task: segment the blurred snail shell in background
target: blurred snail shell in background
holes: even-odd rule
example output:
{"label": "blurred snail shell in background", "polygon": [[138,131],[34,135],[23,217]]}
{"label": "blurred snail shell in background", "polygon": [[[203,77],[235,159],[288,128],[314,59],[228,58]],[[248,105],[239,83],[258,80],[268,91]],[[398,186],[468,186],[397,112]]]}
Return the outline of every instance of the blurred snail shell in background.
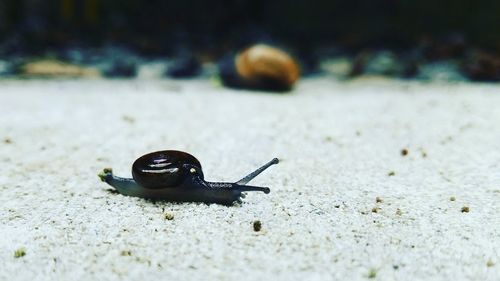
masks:
{"label": "blurred snail shell in background", "polygon": [[220,74],[223,83],[227,86],[237,88],[274,91],[286,91],[290,90],[299,78],[300,74],[298,63],[287,53],[277,48],[262,44],[258,44],[244,50],[235,56],[227,57],[223,59],[219,66]]}

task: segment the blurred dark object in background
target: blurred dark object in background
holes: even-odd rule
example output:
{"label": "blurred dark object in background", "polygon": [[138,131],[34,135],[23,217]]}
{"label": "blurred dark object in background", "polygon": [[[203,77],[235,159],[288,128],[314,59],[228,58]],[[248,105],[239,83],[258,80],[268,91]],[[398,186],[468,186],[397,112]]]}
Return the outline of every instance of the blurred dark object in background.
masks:
{"label": "blurred dark object in background", "polygon": [[[389,0],[322,0],[313,2],[300,0],[291,2],[282,0],[271,1],[257,0],[221,1],[105,0],[0,0],[0,59],[24,56],[41,56],[69,46],[80,48],[95,48],[112,45],[126,46],[139,55],[148,57],[173,56],[185,50],[215,59],[258,42],[283,44],[293,49],[302,66],[304,75],[318,73],[318,66],[322,56],[318,52],[319,48],[333,47],[344,55],[356,57],[351,75],[355,76],[359,73],[380,73],[402,77],[418,76],[419,65],[441,61],[456,65],[471,79],[498,80],[492,70],[482,70],[483,67],[495,69],[496,65],[485,61],[484,55],[471,55],[471,50],[478,50],[478,54],[489,54],[489,60],[498,61],[500,52],[500,0],[444,0],[440,1],[420,0],[403,1]],[[113,66],[105,72],[109,76],[132,77],[137,74],[133,61],[115,61]],[[196,68],[192,61],[181,60],[176,63],[180,67],[170,73],[175,77],[183,76],[181,69],[192,70]],[[381,68],[375,64],[380,61],[387,64]],[[465,63],[473,63],[469,68]]]}
{"label": "blurred dark object in background", "polygon": [[358,76],[363,74],[374,75],[382,75],[403,78],[411,78],[418,74],[418,67],[413,57],[404,57],[388,50],[375,51],[371,50],[363,50],[354,57],[353,65],[349,75],[352,77]]}
{"label": "blurred dark object in background", "polygon": [[197,58],[190,54],[182,54],[184,55],[179,55],[174,59],[170,65],[167,70],[167,76],[175,78],[191,78],[197,76],[201,71],[201,65]]}
{"label": "blurred dark object in background", "polygon": [[137,74],[137,65],[134,61],[127,57],[123,57],[125,58],[118,58],[112,61],[112,62],[108,68],[104,71],[104,73],[106,77],[115,78],[131,78],[136,76]]}
{"label": "blurred dark object in background", "polygon": [[495,55],[483,51],[479,51],[475,50],[468,57],[463,66],[465,72],[468,77],[473,80],[480,81],[488,81],[486,82],[500,81],[500,56]]}

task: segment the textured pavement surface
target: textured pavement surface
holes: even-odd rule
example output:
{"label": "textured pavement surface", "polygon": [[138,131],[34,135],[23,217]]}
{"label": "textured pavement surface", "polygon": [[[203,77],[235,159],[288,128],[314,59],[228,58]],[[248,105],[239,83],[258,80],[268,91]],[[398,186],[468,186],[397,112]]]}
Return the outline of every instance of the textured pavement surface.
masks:
{"label": "textured pavement surface", "polygon": [[[232,90],[219,87],[207,80],[174,81],[142,80],[117,81],[94,80],[0,80],[0,280],[260,280],[385,280],[500,280],[500,86],[484,84],[456,84],[405,82],[370,79],[340,82],[325,78],[302,80],[295,91],[286,95]],[[282,161],[256,178],[251,184],[271,187],[271,194],[250,193],[242,205],[230,207],[192,203],[153,202],[112,193],[96,176],[103,167],[113,167],[115,175],[130,176],[131,163],[142,154],[161,149],[176,149],[189,152],[201,161],[206,179],[216,181],[234,181],[276,156]],[[252,226],[257,219],[263,224],[258,233]]]}

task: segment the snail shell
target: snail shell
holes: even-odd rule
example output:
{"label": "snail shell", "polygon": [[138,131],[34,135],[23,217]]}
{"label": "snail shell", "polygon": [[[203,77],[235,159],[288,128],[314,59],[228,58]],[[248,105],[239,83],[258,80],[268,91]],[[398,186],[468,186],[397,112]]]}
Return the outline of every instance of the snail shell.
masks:
{"label": "snail shell", "polygon": [[282,84],[287,87],[291,87],[299,78],[299,69],[298,65],[292,57],[282,50],[266,45],[260,44],[250,47],[237,56],[235,63],[236,65],[236,69],[240,76],[248,80],[273,80]]}
{"label": "snail shell", "polygon": [[159,188],[174,187],[180,185],[189,173],[197,172],[203,175],[200,162],[193,156],[185,152],[173,150],[165,150],[151,153],[142,156],[135,161],[132,166],[132,175],[134,180],[140,185],[146,188],[155,189]]}
{"label": "snail shell", "polygon": [[219,64],[219,73],[222,81],[227,87],[261,90],[281,92],[290,90],[299,78],[300,74],[299,67],[296,61],[287,53],[279,49],[267,45],[259,44],[246,49],[235,56],[228,56],[222,59]]}

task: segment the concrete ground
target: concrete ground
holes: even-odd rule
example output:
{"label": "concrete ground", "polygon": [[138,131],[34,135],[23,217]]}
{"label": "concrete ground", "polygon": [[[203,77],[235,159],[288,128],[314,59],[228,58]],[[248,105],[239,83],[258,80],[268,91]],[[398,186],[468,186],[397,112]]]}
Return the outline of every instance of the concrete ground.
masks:
{"label": "concrete ground", "polygon": [[[120,81],[90,80],[0,80],[0,280],[395,280],[500,280],[500,89],[499,85],[424,83],[369,79],[341,82],[326,78],[302,80],[294,92],[285,95],[231,90],[216,86],[208,80],[175,81],[139,80]],[[207,180],[233,181],[276,156],[282,161],[262,174],[252,184],[270,186],[271,194],[250,193],[242,205],[231,207],[190,203],[153,202],[112,193],[107,185],[99,181],[97,174],[103,167],[113,167],[115,175],[130,176],[131,163],[140,155],[161,149],[176,149],[190,152],[201,161]],[[254,231],[252,223],[258,219],[263,226],[259,232]]]}

